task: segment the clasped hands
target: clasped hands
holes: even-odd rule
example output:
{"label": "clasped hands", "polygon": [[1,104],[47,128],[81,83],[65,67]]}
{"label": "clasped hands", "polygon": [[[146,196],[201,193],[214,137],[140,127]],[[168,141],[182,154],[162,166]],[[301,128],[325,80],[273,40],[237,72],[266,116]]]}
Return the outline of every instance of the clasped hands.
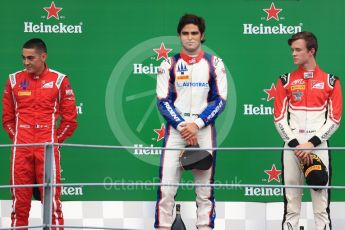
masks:
{"label": "clasped hands", "polygon": [[198,144],[197,135],[199,128],[194,122],[191,122],[187,123],[181,124],[181,128],[180,133],[182,137],[183,138],[185,139],[188,145],[190,145],[194,146]]}
{"label": "clasped hands", "polygon": [[[308,165],[312,164],[313,160],[313,158],[311,154],[309,154],[313,151],[314,145],[310,142],[306,142],[308,143],[301,144],[295,147],[298,149],[294,150],[294,154],[299,158],[300,162],[304,165]],[[307,150],[302,150],[304,149],[309,149]]]}

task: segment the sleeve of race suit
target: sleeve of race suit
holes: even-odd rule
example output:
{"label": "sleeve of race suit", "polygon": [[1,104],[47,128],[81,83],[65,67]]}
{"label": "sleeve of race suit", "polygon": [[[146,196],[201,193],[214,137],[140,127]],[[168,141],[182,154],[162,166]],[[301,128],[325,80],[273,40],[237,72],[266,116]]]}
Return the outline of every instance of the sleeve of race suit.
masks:
{"label": "sleeve of race suit", "polygon": [[327,116],[325,124],[323,125],[309,141],[315,146],[317,146],[323,142],[328,140],[337,129],[339,127],[341,119],[342,113],[342,93],[341,89],[340,80],[336,77],[333,75],[329,75],[328,78],[328,86],[329,86],[331,90],[328,101]]}
{"label": "sleeve of race suit", "polygon": [[289,100],[287,94],[286,88],[285,88],[288,84],[289,80],[289,76],[287,73],[286,75],[282,75],[277,82],[276,89],[276,93],[274,103],[274,120],[275,126],[282,139],[287,143],[289,147],[295,147],[300,144],[299,143],[296,137],[293,133],[289,125],[288,120],[288,112]]}
{"label": "sleeve of race suit", "polygon": [[60,96],[59,105],[60,118],[61,116],[60,124],[57,130],[57,134],[58,142],[60,143],[64,142],[66,138],[70,137],[78,126],[77,121],[77,114],[75,96],[73,90],[67,77],[65,77],[62,82],[61,84],[59,96]]}
{"label": "sleeve of race suit", "polygon": [[176,129],[180,131],[180,126],[184,120],[180,114],[177,111],[174,105],[174,101],[176,97],[175,84],[175,77],[171,76],[174,70],[172,65],[174,60],[171,58],[163,61],[160,66],[158,71],[157,80],[156,90],[157,100],[157,106],[161,114],[170,125]]}
{"label": "sleeve of race suit", "polygon": [[215,120],[224,109],[226,104],[227,94],[227,78],[225,68],[223,63],[221,59],[217,57],[213,56],[212,59],[212,64],[214,68],[214,72],[211,76],[210,83],[209,81],[210,91],[208,101],[209,101],[208,106],[204,110],[194,122],[198,125],[199,128],[202,128],[214,122]]}
{"label": "sleeve of race suit", "polygon": [[10,79],[8,79],[3,93],[2,104],[2,124],[4,129],[8,134],[12,141],[13,140],[15,135],[15,128],[16,124],[15,117],[15,108],[13,94]]}

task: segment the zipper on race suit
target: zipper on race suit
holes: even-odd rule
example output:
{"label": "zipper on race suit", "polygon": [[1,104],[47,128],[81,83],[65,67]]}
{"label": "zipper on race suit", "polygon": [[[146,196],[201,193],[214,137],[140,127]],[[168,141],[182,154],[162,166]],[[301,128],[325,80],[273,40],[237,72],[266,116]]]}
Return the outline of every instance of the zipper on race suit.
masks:
{"label": "zipper on race suit", "polygon": [[305,97],[305,108],[306,106],[305,114],[306,112],[305,117],[305,126],[304,128],[305,132],[305,136],[307,135],[308,125],[307,126],[308,122],[308,102],[309,86],[309,82],[310,78],[304,80],[306,80]]}

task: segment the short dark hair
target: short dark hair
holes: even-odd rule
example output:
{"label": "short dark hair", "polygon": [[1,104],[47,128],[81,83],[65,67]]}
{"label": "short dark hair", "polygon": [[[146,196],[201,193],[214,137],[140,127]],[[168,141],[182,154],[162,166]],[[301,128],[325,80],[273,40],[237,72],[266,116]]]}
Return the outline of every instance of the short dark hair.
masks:
{"label": "short dark hair", "polygon": [[[193,24],[197,26],[198,26],[199,30],[201,34],[205,34],[204,33],[206,29],[205,21],[203,18],[193,14],[184,14],[180,19],[178,24],[177,29],[178,34],[180,34],[184,26],[188,24]],[[203,43],[205,40],[200,41]]]}
{"label": "short dark hair", "polygon": [[46,45],[42,39],[36,38],[34,38],[29,40],[24,43],[23,48],[31,49],[35,49],[40,52],[43,53],[47,53],[47,49]]}
{"label": "short dark hair", "polygon": [[311,50],[313,47],[315,50],[314,57],[316,57],[316,55],[318,48],[318,44],[316,36],[313,33],[304,31],[303,32],[299,32],[293,35],[288,41],[289,47],[295,41],[299,39],[301,39],[305,40],[306,44],[308,50]]}

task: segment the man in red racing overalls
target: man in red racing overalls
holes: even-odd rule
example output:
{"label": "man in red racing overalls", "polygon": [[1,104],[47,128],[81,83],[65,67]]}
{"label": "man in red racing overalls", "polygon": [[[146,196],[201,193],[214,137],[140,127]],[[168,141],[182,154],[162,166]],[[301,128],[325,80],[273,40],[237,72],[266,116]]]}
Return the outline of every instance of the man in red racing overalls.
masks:
{"label": "man in red racing overalls", "polygon": [[[40,39],[35,38],[28,41],[23,45],[22,56],[23,62],[25,69],[9,75],[3,95],[3,108],[2,123],[5,130],[8,133],[14,144],[23,144],[53,142],[61,143],[67,138],[72,135],[77,126],[77,116],[75,98],[74,93],[70,85],[68,78],[63,74],[48,68],[45,62],[47,57],[47,49],[45,43]],[[11,185],[43,183],[44,171],[44,146],[36,146],[34,147],[13,147],[11,156],[10,181]],[[12,188],[11,190],[13,203],[11,216],[12,220],[12,227],[23,226],[27,226],[31,204],[32,188]],[[52,225],[64,225],[60,198],[61,191],[61,187],[54,187],[53,194]],[[60,154],[57,146],[54,147],[55,162],[53,176],[53,183],[60,183]],[[60,118],[59,128],[55,127],[59,116]],[[40,188],[41,200],[43,200],[43,195],[42,188]]]}
{"label": "man in red racing overalls", "polygon": [[[327,141],[337,129],[340,123],[342,111],[342,93],[339,79],[333,75],[326,73],[320,69],[316,62],[316,55],[318,46],[316,37],[311,32],[299,32],[291,37],[287,42],[291,47],[294,64],[299,67],[296,71],[280,76],[277,83],[275,100],[274,105],[274,113],[275,125],[280,135],[285,143],[285,147],[295,147],[298,149],[293,151],[289,150],[283,151],[282,161],[283,177],[283,183],[287,185],[300,185],[304,184],[304,175],[300,164],[310,165],[313,159],[311,153],[316,154],[326,166],[329,177],[328,184],[331,185],[331,177],[332,171],[330,157],[330,152],[327,150],[318,150],[314,147],[327,148],[328,145]],[[300,211],[301,209],[302,189],[286,188],[284,191],[284,214],[282,226],[283,230],[298,230]],[[312,199],[316,230],[326,230],[331,229],[330,211],[329,207],[330,201],[330,191],[326,189],[316,190],[310,189]]]}

